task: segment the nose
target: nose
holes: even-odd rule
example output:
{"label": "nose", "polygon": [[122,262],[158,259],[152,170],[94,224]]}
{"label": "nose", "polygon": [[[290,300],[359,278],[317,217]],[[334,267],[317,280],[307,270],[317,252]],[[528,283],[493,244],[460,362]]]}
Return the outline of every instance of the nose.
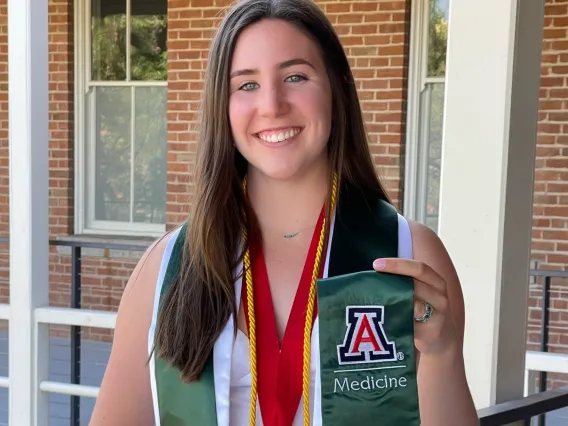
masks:
{"label": "nose", "polygon": [[260,115],[268,117],[276,117],[285,114],[289,109],[289,103],[286,97],[285,91],[278,85],[271,85],[269,86],[265,86],[261,92],[258,107]]}

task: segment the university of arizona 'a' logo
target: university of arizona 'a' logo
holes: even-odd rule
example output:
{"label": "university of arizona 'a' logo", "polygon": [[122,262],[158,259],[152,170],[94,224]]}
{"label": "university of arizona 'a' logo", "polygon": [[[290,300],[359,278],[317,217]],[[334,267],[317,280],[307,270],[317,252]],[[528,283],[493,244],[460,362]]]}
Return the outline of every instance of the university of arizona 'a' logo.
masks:
{"label": "university of arizona 'a' logo", "polygon": [[402,354],[397,355],[395,342],[388,340],[383,327],[384,319],[384,306],[346,306],[346,321],[347,329],[345,334],[344,343],[337,346],[339,364],[346,364],[369,363],[391,361],[396,361],[400,359]]}

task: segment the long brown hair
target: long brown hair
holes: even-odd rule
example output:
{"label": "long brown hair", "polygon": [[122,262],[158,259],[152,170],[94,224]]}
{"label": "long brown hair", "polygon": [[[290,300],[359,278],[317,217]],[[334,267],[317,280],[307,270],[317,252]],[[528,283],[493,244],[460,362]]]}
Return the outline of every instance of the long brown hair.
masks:
{"label": "long brown hair", "polygon": [[251,207],[247,204],[242,191],[242,182],[247,169],[247,162],[234,146],[228,117],[229,75],[233,52],[239,35],[244,28],[263,19],[279,19],[294,25],[310,37],[319,45],[330,80],[333,100],[332,113],[332,124],[328,147],[330,174],[337,173],[340,186],[342,181],[389,201],[374,169],[354,80],[345,52],[331,24],[322,11],[310,0],[245,0],[237,3],[226,15],[212,41],[205,76],[195,178],[195,195],[189,221],[181,270],[164,297],[158,318],[155,343],[160,356],[181,372],[182,379],[187,382],[198,379],[217,339],[231,315],[237,315],[235,296],[235,271],[243,257],[242,230],[246,226],[249,235],[259,235]]}

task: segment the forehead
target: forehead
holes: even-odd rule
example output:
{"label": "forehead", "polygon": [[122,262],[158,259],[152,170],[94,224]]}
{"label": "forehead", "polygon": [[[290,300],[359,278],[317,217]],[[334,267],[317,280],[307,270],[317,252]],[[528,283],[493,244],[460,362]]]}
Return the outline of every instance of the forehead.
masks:
{"label": "forehead", "polygon": [[279,63],[294,58],[306,59],[315,66],[321,64],[321,55],[317,44],[308,36],[297,27],[287,22],[280,20],[263,20],[250,26],[243,30],[236,41],[231,67],[232,69],[258,67]]}

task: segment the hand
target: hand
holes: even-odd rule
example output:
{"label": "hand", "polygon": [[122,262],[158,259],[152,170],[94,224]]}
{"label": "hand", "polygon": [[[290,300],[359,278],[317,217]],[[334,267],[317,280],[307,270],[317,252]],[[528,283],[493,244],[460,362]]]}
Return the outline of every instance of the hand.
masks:
{"label": "hand", "polygon": [[430,319],[425,322],[415,321],[415,346],[421,355],[430,355],[441,354],[458,345],[458,335],[452,319],[447,292],[447,285],[443,278],[424,262],[399,258],[382,258],[374,260],[373,267],[376,271],[408,276],[414,278],[415,288],[414,317],[419,318],[425,313],[426,309],[423,302],[429,303],[433,308],[433,313]]}

